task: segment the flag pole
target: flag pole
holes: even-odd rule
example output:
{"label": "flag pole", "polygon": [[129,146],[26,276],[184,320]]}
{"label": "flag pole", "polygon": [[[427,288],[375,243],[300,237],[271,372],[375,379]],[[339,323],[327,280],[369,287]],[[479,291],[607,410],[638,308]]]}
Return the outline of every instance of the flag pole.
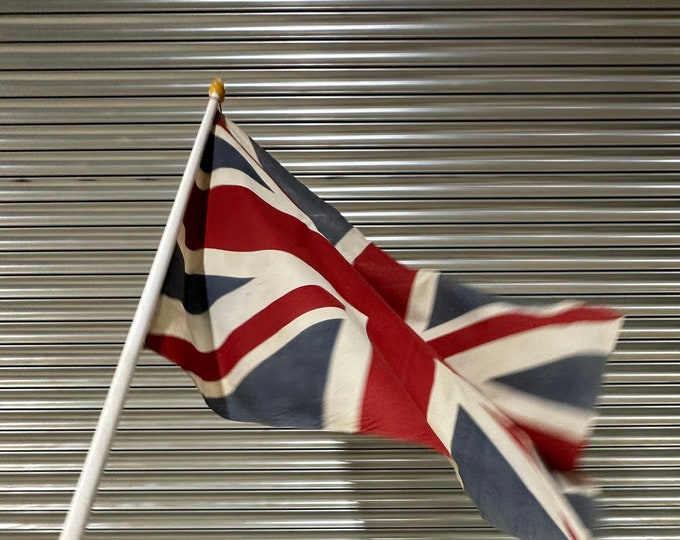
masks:
{"label": "flag pole", "polygon": [[137,359],[143,345],[174,248],[178,232],[193,184],[194,177],[202,156],[202,150],[212,127],[217,107],[225,98],[224,85],[219,77],[209,87],[209,101],[201,123],[163,233],[126,338],[96,429],[63,525],[59,540],[79,540],[84,532],[99,481],[134,371]]}

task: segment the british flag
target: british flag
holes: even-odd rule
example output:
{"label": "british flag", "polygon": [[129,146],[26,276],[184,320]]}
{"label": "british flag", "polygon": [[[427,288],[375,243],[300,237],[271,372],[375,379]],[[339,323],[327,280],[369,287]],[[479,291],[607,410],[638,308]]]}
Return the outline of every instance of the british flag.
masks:
{"label": "british flag", "polygon": [[588,438],[605,361],[615,345],[622,318],[609,309],[568,302],[543,308],[519,307],[482,293],[438,272],[409,270],[376,247],[334,209],[311,192],[220,112],[206,146],[146,345],[188,371],[210,408],[226,418],[270,425],[370,434],[427,445],[450,458],[464,487],[487,520],[501,530],[525,540],[590,539],[593,511],[589,494],[566,480]]}

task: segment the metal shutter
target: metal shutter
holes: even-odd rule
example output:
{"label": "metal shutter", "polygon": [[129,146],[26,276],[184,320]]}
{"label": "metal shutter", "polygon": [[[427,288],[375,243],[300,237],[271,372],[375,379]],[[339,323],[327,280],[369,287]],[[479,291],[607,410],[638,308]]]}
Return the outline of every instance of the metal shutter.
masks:
{"label": "metal shutter", "polygon": [[[0,11],[0,537],[40,540],[57,536],[154,249],[205,104],[207,85],[218,74],[227,82],[226,111],[313,189],[334,204],[372,239],[408,264],[450,271],[464,281],[518,300],[542,302],[570,296],[618,306],[629,314],[622,342],[609,367],[599,422],[584,467],[603,488],[600,538],[614,540],[680,538],[680,372],[679,161],[680,5],[675,1],[649,1],[643,11],[631,0],[568,1],[362,0],[195,0],[159,2],[140,0],[3,0]],[[446,539],[489,540],[504,537],[486,525],[460,489],[447,461],[426,451],[374,439],[226,423],[209,412],[181,370],[146,352],[141,358],[89,525],[88,539]]]}

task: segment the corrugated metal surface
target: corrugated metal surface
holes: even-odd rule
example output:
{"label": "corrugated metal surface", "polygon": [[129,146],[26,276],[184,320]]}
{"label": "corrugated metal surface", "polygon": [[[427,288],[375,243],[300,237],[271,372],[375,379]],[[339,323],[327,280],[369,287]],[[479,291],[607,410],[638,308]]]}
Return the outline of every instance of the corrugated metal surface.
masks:
{"label": "corrugated metal surface", "polygon": [[[383,247],[408,264],[451,271],[465,281],[521,301],[550,301],[566,296],[608,303],[629,312],[622,342],[609,367],[599,423],[584,467],[603,488],[600,538],[609,540],[680,539],[680,105],[680,5],[675,1],[646,2],[644,11],[633,1],[570,2],[426,0],[228,0],[144,1],[5,0],[0,8],[0,535],[26,540],[57,537],[131,316],[205,103],[206,86],[217,73],[227,80],[229,115]],[[145,352],[139,365],[87,533],[89,539],[281,538],[290,539],[500,539],[467,501],[446,461],[425,451],[373,439],[226,423],[208,412],[180,370]]]}

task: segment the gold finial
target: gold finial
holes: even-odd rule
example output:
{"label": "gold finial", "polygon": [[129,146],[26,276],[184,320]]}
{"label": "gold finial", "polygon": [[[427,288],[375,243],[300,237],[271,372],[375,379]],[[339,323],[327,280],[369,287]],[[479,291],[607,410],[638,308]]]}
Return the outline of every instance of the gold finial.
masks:
{"label": "gold finial", "polygon": [[211,84],[209,88],[209,94],[211,97],[214,93],[218,98],[220,103],[224,102],[225,97],[225,93],[224,84],[221,78],[217,77]]}

